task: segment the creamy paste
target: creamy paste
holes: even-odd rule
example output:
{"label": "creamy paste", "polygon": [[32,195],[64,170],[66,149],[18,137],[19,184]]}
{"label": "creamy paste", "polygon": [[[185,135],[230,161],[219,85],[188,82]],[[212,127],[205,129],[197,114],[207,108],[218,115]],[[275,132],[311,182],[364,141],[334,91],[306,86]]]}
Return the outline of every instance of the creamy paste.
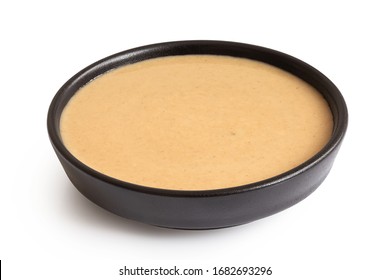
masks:
{"label": "creamy paste", "polygon": [[70,100],[63,111],[60,124],[62,140],[69,151],[79,160],[88,166],[104,174],[124,181],[149,187],[180,190],[203,190],[233,187],[266,179],[281,174],[301,164],[319,152],[329,140],[333,130],[333,118],[329,107],[323,96],[307,83],[295,76],[271,65],[247,59],[213,55],[184,55],[152,59],[118,68],[99,76],[80,89]]}

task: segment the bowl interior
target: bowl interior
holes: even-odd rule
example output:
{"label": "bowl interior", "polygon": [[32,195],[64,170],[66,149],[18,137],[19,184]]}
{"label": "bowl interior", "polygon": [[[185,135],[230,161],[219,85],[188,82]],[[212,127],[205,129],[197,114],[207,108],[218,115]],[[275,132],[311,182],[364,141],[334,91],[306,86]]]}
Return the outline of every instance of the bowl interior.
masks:
{"label": "bowl interior", "polygon": [[[155,193],[164,193],[173,195],[197,196],[226,194],[264,187],[299,174],[305,169],[309,168],[328,154],[339,144],[343,137],[347,126],[347,110],[344,100],[336,86],[319,71],[307,64],[289,55],[273,50],[261,47],[239,43],[216,41],[180,41],[150,45],[125,51],[105,58],[85,68],[74,76],[59,90],[50,107],[48,118],[48,127],[51,140],[55,149],[74,165],[91,175],[115,185],[139,191]],[[68,151],[62,142],[59,126],[62,112],[70,98],[83,86],[96,77],[108,71],[118,67],[152,58],[188,54],[206,54],[223,55],[246,58],[271,64],[297,76],[317,89],[324,97],[328,103],[333,115],[334,124],[333,133],[327,145],[317,154],[309,160],[289,171],[269,179],[251,184],[224,189],[200,191],[180,191],[150,188],[146,186],[141,186],[121,181],[95,171],[79,161]]]}

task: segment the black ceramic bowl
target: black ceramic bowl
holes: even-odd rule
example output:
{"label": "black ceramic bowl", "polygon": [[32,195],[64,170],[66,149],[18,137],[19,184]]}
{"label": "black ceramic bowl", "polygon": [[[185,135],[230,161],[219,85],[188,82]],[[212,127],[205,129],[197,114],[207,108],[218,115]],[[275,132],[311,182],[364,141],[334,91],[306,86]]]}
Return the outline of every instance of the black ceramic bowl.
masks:
{"label": "black ceramic bowl", "polygon": [[[254,221],[290,207],[305,198],[317,188],[329,173],[347,128],[347,109],[342,96],[334,84],[321,73],[309,65],[293,57],[277,51],[253,45],[220,41],[178,41],[151,45],[128,50],[105,58],[87,67],[75,75],[58,91],[51,104],[48,114],[48,132],[54,149],[70,180],[82,194],[101,207],[121,216],[157,226],[186,229],[203,229],[228,227]],[[246,185],[223,189],[203,191],[179,191],[151,188],[124,182],[100,173],[83,164],[68,151],[62,142],[59,127],[61,114],[66,104],[78,89],[96,77],[114,68],[152,58],[187,54],[213,54],[247,58],[265,62],[285,70],[303,79],[319,91],[329,103],[334,118],[334,129],[331,138],[325,147],[316,155],[299,166],[276,177]]]}

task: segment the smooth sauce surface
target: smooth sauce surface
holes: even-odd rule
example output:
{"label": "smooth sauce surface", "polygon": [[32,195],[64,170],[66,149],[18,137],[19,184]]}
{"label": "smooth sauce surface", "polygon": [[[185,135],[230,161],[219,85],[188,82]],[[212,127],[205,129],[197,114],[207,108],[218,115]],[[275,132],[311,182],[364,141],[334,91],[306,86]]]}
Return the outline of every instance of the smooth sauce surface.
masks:
{"label": "smooth sauce surface", "polygon": [[71,99],[63,111],[60,125],[63,142],[69,151],[84,164],[104,174],[125,181],[150,187],[183,190],[202,190],[232,187],[255,182],[275,176],[294,168],[315,155],[329,140],[333,127],[332,114],[325,99],[312,87],[295,76],[271,65],[246,59],[209,55],[186,55],[152,59],[116,69],[98,77],[79,90]]}

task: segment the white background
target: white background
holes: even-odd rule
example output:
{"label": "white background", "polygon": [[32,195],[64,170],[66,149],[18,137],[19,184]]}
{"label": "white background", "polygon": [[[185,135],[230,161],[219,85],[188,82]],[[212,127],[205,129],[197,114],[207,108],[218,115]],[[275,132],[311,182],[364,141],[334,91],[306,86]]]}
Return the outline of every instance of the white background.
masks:
{"label": "white background", "polygon": [[[1,116],[0,255],[3,279],[120,279],[118,269],[123,266],[148,266],[180,264],[184,267],[210,268],[215,265],[257,265],[272,266],[274,273],[270,279],[390,279],[389,262],[390,242],[389,215],[390,211],[389,194],[389,123],[390,7],[381,1],[130,1],[2,1],[0,5],[0,112]],[[349,108],[350,118],[348,133],[330,175],[317,191],[296,206],[270,217],[239,227],[208,231],[181,231],[158,228],[123,219],[101,209],[84,198],[68,181],[51,147],[46,130],[46,114],[52,98],[61,85],[75,73],[98,59],[123,50],[152,43],[186,39],[208,39],[238,41],[264,46],[288,53],[309,63],[329,77],[343,93]]]}

